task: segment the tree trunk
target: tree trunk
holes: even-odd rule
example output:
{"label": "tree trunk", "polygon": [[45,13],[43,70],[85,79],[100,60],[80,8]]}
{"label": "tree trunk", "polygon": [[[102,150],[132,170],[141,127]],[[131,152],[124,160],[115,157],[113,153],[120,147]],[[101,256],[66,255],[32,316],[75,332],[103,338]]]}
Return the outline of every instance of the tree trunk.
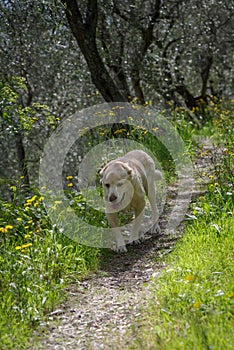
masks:
{"label": "tree trunk", "polygon": [[19,133],[18,132],[15,136],[15,139],[17,152],[19,163],[19,169],[22,177],[23,176],[24,176],[23,181],[23,185],[26,187],[30,187],[29,174],[28,176],[27,165],[25,155],[25,151],[23,142],[23,138],[21,134]]}
{"label": "tree trunk", "polygon": [[127,102],[129,97],[128,94],[125,94],[120,91],[106,68],[104,63],[98,51],[96,43],[96,32],[98,12],[97,5],[97,0],[89,0],[87,6],[87,11],[85,19],[83,19],[76,0],[61,0],[64,6],[67,19],[72,32],[84,56],[91,74],[92,80],[94,84],[100,92],[106,102]]}

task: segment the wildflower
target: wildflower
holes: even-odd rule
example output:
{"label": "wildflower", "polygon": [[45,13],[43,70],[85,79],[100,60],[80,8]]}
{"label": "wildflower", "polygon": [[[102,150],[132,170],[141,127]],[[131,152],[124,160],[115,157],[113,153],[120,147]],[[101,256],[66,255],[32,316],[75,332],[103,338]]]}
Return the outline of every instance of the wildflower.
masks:
{"label": "wildflower", "polygon": [[6,228],[2,227],[0,227],[0,232],[4,233],[8,233],[7,232]]}
{"label": "wildflower", "polygon": [[22,218],[19,217],[15,219],[18,221],[22,221]]}
{"label": "wildflower", "polygon": [[57,204],[61,204],[63,202],[61,201],[56,201],[53,203]]}
{"label": "wildflower", "polygon": [[113,133],[115,134],[119,134],[126,131],[124,130],[126,129],[121,129],[117,130]]}
{"label": "wildflower", "polygon": [[215,177],[213,175],[209,175],[209,178],[212,179]]}
{"label": "wildflower", "polygon": [[23,250],[24,248],[28,248],[28,247],[32,246],[32,243],[29,243],[22,245]]}
{"label": "wildflower", "polygon": [[25,202],[30,203],[31,203],[36,200],[37,196],[38,195],[35,195],[31,198],[26,200],[28,201]]}
{"label": "wildflower", "polygon": [[25,239],[30,238],[32,237],[30,236],[32,235],[28,234],[24,236]]}
{"label": "wildflower", "polygon": [[228,299],[229,298],[233,298],[234,297],[234,293],[231,292],[227,294]]}
{"label": "wildflower", "polygon": [[6,230],[13,229],[13,226],[11,225],[6,225],[5,228]]}
{"label": "wildflower", "polygon": [[19,250],[23,251],[23,249],[28,248],[32,246],[32,243],[26,243],[28,244],[24,244],[21,246],[16,246],[15,249],[18,250]]}
{"label": "wildflower", "polygon": [[72,177],[74,176],[70,175],[65,178],[68,180],[74,178]]}
{"label": "wildflower", "polygon": [[185,275],[185,280],[189,282],[190,282],[194,280],[194,276],[192,275],[187,275],[186,277]]}
{"label": "wildflower", "polygon": [[73,187],[73,184],[72,183],[68,183],[67,186],[68,187]]}
{"label": "wildflower", "polygon": [[193,304],[193,308],[196,308],[197,309],[201,307],[202,303],[199,301],[198,301]]}

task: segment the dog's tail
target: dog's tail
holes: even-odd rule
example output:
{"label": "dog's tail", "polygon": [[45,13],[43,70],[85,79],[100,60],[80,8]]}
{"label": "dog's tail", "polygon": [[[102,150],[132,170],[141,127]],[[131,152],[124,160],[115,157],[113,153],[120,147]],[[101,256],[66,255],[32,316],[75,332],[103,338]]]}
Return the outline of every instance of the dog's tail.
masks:
{"label": "dog's tail", "polygon": [[162,172],[158,170],[155,169],[155,180],[161,180],[163,177]]}

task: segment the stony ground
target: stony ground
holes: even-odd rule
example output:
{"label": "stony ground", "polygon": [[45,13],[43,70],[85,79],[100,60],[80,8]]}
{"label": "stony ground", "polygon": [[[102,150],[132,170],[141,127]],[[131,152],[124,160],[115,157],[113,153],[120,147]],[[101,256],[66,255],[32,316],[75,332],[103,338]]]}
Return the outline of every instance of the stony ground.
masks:
{"label": "stony ground", "polygon": [[[142,244],[128,247],[128,253],[118,254],[114,253],[105,259],[99,271],[86,280],[71,286],[65,291],[67,295],[67,301],[50,314],[46,322],[45,333],[39,328],[39,341],[32,340],[31,350],[60,350],[123,349],[127,347],[133,333],[134,324],[142,317],[141,312],[142,307],[147,304],[151,292],[150,283],[151,279],[157,277],[166,266],[159,257],[170,252],[183,231],[183,222],[174,235],[165,234],[166,217],[175,204],[177,185],[176,183],[168,189],[168,200],[160,221],[162,235],[148,234],[147,238]],[[199,195],[204,189],[204,183],[207,179],[203,173],[212,168],[212,159],[215,155],[212,144],[207,143],[200,150],[200,157],[194,166],[196,177],[196,184],[193,190],[193,196]]]}

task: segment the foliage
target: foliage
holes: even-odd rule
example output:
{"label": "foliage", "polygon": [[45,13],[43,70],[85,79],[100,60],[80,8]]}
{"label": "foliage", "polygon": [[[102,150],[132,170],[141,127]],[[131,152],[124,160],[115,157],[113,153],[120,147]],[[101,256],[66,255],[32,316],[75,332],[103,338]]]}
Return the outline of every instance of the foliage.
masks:
{"label": "foliage", "polygon": [[23,92],[27,90],[25,78],[21,77],[17,77],[13,76],[10,81],[5,82],[1,84],[0,89],[0,105],[1,115],[3,119],[7,124],[10,131],[17,133],[22,132],[22,131],[27,133],[32,130],[34,122],[38,121],[39,116],[44,114],[45,118],[47,124],[53,125],[55,127],[57,123],[55,118],[50,112],[48,106],[41,104],[37,102],[31,104],[31,106],[24,105],[20,100],[20,96]]}

